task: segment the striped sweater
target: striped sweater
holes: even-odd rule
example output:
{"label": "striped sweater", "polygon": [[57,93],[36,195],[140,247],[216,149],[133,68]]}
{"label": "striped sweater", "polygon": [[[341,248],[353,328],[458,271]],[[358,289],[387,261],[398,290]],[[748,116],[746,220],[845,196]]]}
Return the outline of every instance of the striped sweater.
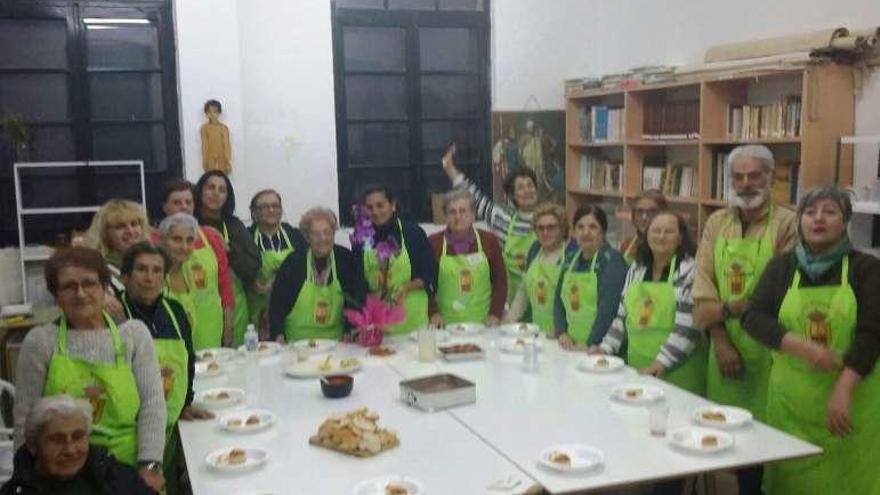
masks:
{"label": "striped sweater", "polygon": [[[679,262],[673,280],[673,284],[676,300],[675,327],[659,350],[656,360],[668,369],[683,361],[692,352],[703,337],[702,333],[694,327],[692,315],[693,305],[693,300],[691,291],[696,271],[695,261],[691,256]],[[601,349],[608,354],[616,354],[620,348],[626,333],[626,309],[624,305],[625,295],[630,285],[644,280],[648,268],[641,264],[635,263],[629,268],[617,314],[611,326],[600,345]],[[663,273],[661,280],[666,280],[668,268]]]}
{"label": "striped sweater", "polygon": [[528,235],[533,232],[532,219],[532,213],[520,211],[510,204],[497,203],[489,196],[482,192],[474,182],[466,178],[462,173],[452,181],[453,189],[460,189],[469,191],[475,199],[476,215],[477,220],[483,220],[498,238],[503,250],[511,223],[515,219],[512,230],[514,234]]}

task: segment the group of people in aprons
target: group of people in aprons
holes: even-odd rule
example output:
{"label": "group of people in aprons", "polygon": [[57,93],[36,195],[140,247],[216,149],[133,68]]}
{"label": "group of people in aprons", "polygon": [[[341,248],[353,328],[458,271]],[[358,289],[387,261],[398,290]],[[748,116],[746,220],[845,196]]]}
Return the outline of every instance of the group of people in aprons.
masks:
{"label": "group of people in aprons", "polygon": [[[116,424],[95,430],[96,438],[129,463],[141,462],[134,442],[117,442],[117,432],[140,435],[138,413],[144,399],[132,395],[132,358],[124,347],[132,345],[116,326],[145,312],[145,306],[132,303],[124,288],[133,266],[121,267],[127,249],[149,238],[162,248],[162,306],[150,306],[170,328],[159,337],[155,318],[146,318],[164,379],[165,367],[190,376],[165,394],[169,427],[180,417],[197,419],[202,413],[189,408],[193,350],[241,344],[248,322],[257,325],[263,339],[286,341],[322,338],[343,339],[350,334],[342,315],[344,308],[358,308],[371,293],[405,309],[405,319],[384,330],[394,336],[430,325],[532,321],[569,351],[622,355],[632,367],[718,402],[743,407],[770,424],[823,447],[823,456],[737,471],[741,493],[855,493],[879,493],[869,451],[880,432],[868,413],[880,400],[874,366],[880,353],[880,300],[880,262],[851,248],[846,229],[852,209],[848,195],[833,187],[806,193],[796,213],[770,199],[774,160],[766,146],[750,145],[737,148],[728,157],[733,189],[729,206],[710,214],[698,243],[692,238],[684,217],[670,210],[661,194],[649,190],[635,199],[631,209],[636,235],[616,250],[606,239],[609,218],[598,204],[585,204],[569,220],[563,207],[538,201],[535,175],[528,169],[512,170],[504,185],[510,203],[493,202],[455,167],[453,146],[441,160],[453,187],[444,198],[445,229],[428,237],[418,224],[402,219],[392,190],[384,187],[369,188],[361,197],[373,231],[370,241],[348,248],[335,243],[339,222],[333,210],[316,206],[303,213],[297,229],[282,221],[282,197],[274,190],[259,191],[249,203],[253,222],[249,229],[234,215],[235,199],[230,180],[220,171],[207,172],[192,189],[185,181],[169,185],[164,198],[165,218],[151,234],[143,210],[117,201],[98,214],[88,240],[105,258],[109,275],[101,316],[82,321],[109,331],[117,375],[101,383],[111,399],[125,401],[107,408]],[[69,329],[64,318],[50,330],[58,337],[42,389],[89,397],[81,381],[70,382],[82,368],[65,347]],[[77,288],[62,294],[84,298],[84,281]],[[489,229],[477,229],[475,221],[483,220]]]}

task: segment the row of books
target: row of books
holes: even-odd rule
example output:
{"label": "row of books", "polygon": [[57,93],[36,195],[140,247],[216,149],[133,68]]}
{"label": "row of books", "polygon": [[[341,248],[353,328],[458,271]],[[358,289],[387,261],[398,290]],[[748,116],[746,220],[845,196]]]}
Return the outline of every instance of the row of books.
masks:
{"label": "row of books", "polygon": [[770,138],[797,137],[800,133],[801,96],[787,96],[775,103],[766,105],[754,105],[728,106],[727,125],[727,134],[730,139],[743,140]]}
{"label": "row of books", "polygon": [[610,107],[601,105],[589,107],[585,106],[579,108],[579,128],[580,138],[582,142],[595,142],[599,141],[618,142],[623,140],[624,131],[623,114],[623,107]]}
{"label": "row of books", "polygon": [[608,160],[607,158],[583,154],[580,159],[580,164],[579,185],[582,189],[600,191],[622,191],[622,179],[623,163],[619,161]]}
{"label": "row of books", "polygon": [[646,105],[644,109],[643,128],[643,139],[652,140],[677,139],[699,139],[700,116],[699,101],[693,101],[683,102],[655,103]]}
{"label": "row of books", "polygon": [[[775,168],[771,194],[774,201],[781,204],[796,204],[799,193],[799,162],[795,161],[777,163]],[[712,197],[727,202],[731,197],[732,185],[729,166],[726,161],[729,153],[719,152],[716,156],[713,178]]]}
{"label": "row of books", "polygon": [[693,197],[697,195],[697,177],[696,168],[690,163],[666,163],[654,160],[646,160],[642,168],[642,190],[657,189],[667,196],[678,197]]}

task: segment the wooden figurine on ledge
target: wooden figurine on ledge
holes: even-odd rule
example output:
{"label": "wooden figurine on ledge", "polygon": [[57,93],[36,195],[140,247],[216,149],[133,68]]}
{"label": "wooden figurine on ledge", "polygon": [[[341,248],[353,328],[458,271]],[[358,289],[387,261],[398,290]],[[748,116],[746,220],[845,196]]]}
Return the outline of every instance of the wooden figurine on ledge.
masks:
{"label": "wooden figurine on ledge", "polygon": [[219,170],[228,175],[232,173],[231,158],[231,148],[228,127],[219,120],[222,110],[221,103],[217,100],[212,99],[205,102],[203,110],[209,121],[202,125],[200,130],[202,143],[203,167],[205,172]]}

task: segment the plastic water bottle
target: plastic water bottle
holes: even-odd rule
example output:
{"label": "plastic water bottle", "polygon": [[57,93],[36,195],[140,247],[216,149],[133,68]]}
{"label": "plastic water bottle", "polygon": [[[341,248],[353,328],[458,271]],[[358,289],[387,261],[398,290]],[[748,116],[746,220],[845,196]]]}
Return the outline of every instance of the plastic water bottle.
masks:
{"label": "plastic water bottle", "polygon": [[248,324],[246,332],[244,338],[245,347],[246,351],[251,352],[257,351],[259,338],[255,328],[254,324]]}
{"label": "plastic water bottle", "polygon": [[538,352],[537,344],[534,339],[526,339],[523,351],[523,369],[527,372],[533,372],[537,371],[539,367]]}

